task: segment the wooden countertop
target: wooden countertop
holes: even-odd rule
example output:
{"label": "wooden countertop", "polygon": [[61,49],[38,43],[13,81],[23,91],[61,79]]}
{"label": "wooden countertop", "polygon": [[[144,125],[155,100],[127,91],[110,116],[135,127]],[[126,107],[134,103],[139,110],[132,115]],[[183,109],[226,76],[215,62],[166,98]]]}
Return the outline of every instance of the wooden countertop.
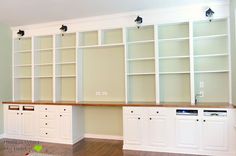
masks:
{"label": "wooden countertop", "polygon": [[63,105],[82,106],[89,106],[108,107],[121,107],[126,106],[130,107],[134,106],[141,107],[182,107],[201,108],[236,108],[232,105],[228,103],[199,103],[196,105],[191,105],[191,103],[182,102],[178,102],[172,103],[174,102],[168,102],[157,104],[153,102],[137,102],[127,103],[120,101],[113,102],[115,101],[86,101],[82,102],[68,101],[60,101],[56,102],[48,101],[34,101],[36,102],[28,101],[4,101],[6,102],[2,102],[2,104],[26,104],[33,105],[31,104],[38,105]]}

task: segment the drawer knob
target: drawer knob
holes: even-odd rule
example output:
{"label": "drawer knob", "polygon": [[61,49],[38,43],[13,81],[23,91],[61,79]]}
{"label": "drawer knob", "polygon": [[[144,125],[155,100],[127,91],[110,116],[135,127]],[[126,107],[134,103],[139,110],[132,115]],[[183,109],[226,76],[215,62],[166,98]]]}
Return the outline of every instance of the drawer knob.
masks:
{"label": "drawer knob", "polygon": [[19,115],[19,113],[16,114]]}
{"label": "drawer knob", "polygon": [[159,114],[159,111],[155,112],[158,114]]}
{"label": "drawer knob", "polygon": [[203,122],[206,122],[206,120],[203,120]]}
{"label": "drawer knob", "polygon": [[20,114],[23,115],[23,113]]}
{"label": "drawer knob", "polygon": [[152,120],[152,118],[148,118],[151,120]]}
{"label": "drawer knob", "polygon": [[47,110],[47,108],[44,109]]}
{"label": "drawer knob", "polygon": [[46,122],[45,125],[48,125]]}
{"label": "drawer knob", "polygon": [[140,120],[140,117],[138,117],[138,120]]}
{"label": "drawer knob", "polygon": [[44,133],[47,135],[49,133]]}
{"label": "drawer knob", "polygon": [[66,111],[66,109],[63,110]]}
{"label": "drawer knob", "polygon": [[130,112],[133,113],[133,111]]}
{"label": "drawer knob", "polygon": [[47,115],[44,116],[47,117]]}
{"label": "drawer knob", "polygon": [[62,115],[59,116],[62,117]]}
{"label": "drawer knob", "polygon": [[199,120],[200,119],[195,120],[198,122]]}

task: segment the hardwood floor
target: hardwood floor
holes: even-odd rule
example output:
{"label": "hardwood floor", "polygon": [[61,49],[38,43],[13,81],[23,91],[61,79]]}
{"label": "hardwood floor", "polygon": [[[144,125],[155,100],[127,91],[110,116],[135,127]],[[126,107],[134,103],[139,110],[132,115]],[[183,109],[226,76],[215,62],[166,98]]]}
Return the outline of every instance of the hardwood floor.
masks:
{"label": "hardwood floor", "polygon": [[26,153],[31,153],[34,151],[33,148],[36,144],[39,144],[43,146],[43,150],[40,152],[44,154],[38,154],[38,153],[34,156],[189,156],[191,155],[177,154],[162,153],[148,152],[134,151],[122,150],[122,141],[93,139],[84,139],[81,141],[72,146],[68,145],[58,144],[47,143],[31,141],[14,140],[10,139],[4,139],[0,140],[0,156],[24,156],[28,154]]}

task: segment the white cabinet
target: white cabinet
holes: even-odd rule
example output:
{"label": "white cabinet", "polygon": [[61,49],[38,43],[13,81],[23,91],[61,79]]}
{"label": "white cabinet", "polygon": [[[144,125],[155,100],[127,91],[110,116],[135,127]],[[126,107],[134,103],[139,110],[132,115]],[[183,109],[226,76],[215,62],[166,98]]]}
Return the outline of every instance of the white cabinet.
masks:
{"label": "white cabinet", "polygon": [[195,148],[195,149],[199,148],[199,144],[200,134],[201,130],[200,129],[199,119],[195,117],[190,117],[186,116],[184,117],[177,117],[176,120],[176,126],[175,131],[176,129],[176,145],[177,147],[186,148]]}
{"label": "white cabinet", "polygon": [[231,119],[233,112],[228,109],[214,109],[194,108],[190,108],[146,107],[123,107],[123,117],[124,123],[123,127],[124,131],[124,143],[123,148],[129,150],[143,150],[159,152],[177,153],[222,156],[235,156],[236,154],[235,146],[236,142],[235,134],[236,134],[234,127],[235,121]]}
{"label": "white cabinet", "polygon": [[132,144],[141,145],[142,141],[142,126],[141,117],[137,115],[129,115],[125,118],[124,123],[124,140],[125,144]]}
{"label": "white cabinet", "polygon": [[141,146],[159,147],[163,147],[167,146],[169,136],[168,135],[169,130],[168,129],[169,124],[171,124],[170,120],[168,120],[168,110],[159,109],[155,108],[141,107],[123,107],[123,112],[124,116],[123,121],[124,127],[124,148],[130,148],[134,149],[134,147]]}
{"label": "white cabinet", "polygon": [[59,138],[65,139],[69,139],[72,138],[72,120],[71,113],[59,113],[58,116],[58,126],[59,134]]}
{"label": "white cabinet", "polygon": [[224,118],[222,119],[218,117],[219,118],[204,118],[203,123],[202,129],[203,135],[202,137],[203,149],[208,150],[219,150],[217,151],[227,150],[228,146],[228,126],[227,119]]}
{"label": "white cabinet", "polygon": [[4,121],[5,119],[5,131],[7,136],[10,136],[10,138],[14,137],[19,138],[29,137],[34,138],[37,132],[36,133],[36,128],[37,120],[35,110],[36,108],[33,106],[28,106],[12,105],[8,105],[4,107],[4,112],[5,116]]}
{"label": "white cabinet", "polygon": [[6,121],[5,124],[5,133],[8,135],[19,135],[20,133],[20,123],[21,119],[19,113],[20,115],[20,111],[18,110],[9,110],[4,119]]}
{"label": "white cabinet", "polygon": [[76,106],[62,106],[54,105],[56,106],[48,105],[20,105],[4,104],[4,115],[5,133],[5,137],[8,138],[28,140],[37,140],[41,141],[58,143],[69,144],[73,144],[77,142],[83,138],[84,134],[83,116],[84,116],[83,112],[83,108]]}
{"label": "white cabinet", "polygon": [[158,114],[156,115],[149,115],[147,121],[147,126],[148,141],[148,145],[153,146],[165,146],[167,145],[167,141],[169,136],[168,135],[168,123],[167,116],[158,116]]}

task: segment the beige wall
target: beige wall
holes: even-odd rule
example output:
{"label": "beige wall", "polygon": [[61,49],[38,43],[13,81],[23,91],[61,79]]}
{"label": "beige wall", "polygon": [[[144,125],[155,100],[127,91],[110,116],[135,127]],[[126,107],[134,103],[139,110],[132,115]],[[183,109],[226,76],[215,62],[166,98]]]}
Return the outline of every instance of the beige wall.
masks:
{"label": "beige wall", "polygon": [[[1,24],[0,25],[0,69],[1,73],[0,78],[0,101],[9,100],[11,99],[12,88],[11,85],[11,75],[12,77],[11,62],[11,31],[9,27],[5,25]],[[3,131],[3,116],[2,105],[0,105],[0,135]]]}
{"label": "beige wall", "polygon": [[[125,101],[125,90],[124,59],[124,51],[123,47],[113,47],[111,48],[101,48],[95,50],[91,49],[84,51],[83,62],[83,98],[84,101]],[[85,107],[85,132],[88,134],[109,135],[122,136],[122,107]],[[97,90],[99,92],[107,92],[107,95],[97,96],[96,94]]]}
{"label": "beige wall", "polygon": [[108,135],[122,136],[123,132],[122,117],[122,107],[85,107],[85,133],[89,134]]}
{"label": "beige wall", "polygon": [[231,48],[232,52],[231,50],[232,56],[232,90],[233,88],[232,93],[233,103],[236,104],[236,48],[235,31],[235,14],[236,4],[236,0],[231,0],[230,10],[231,20]]}

